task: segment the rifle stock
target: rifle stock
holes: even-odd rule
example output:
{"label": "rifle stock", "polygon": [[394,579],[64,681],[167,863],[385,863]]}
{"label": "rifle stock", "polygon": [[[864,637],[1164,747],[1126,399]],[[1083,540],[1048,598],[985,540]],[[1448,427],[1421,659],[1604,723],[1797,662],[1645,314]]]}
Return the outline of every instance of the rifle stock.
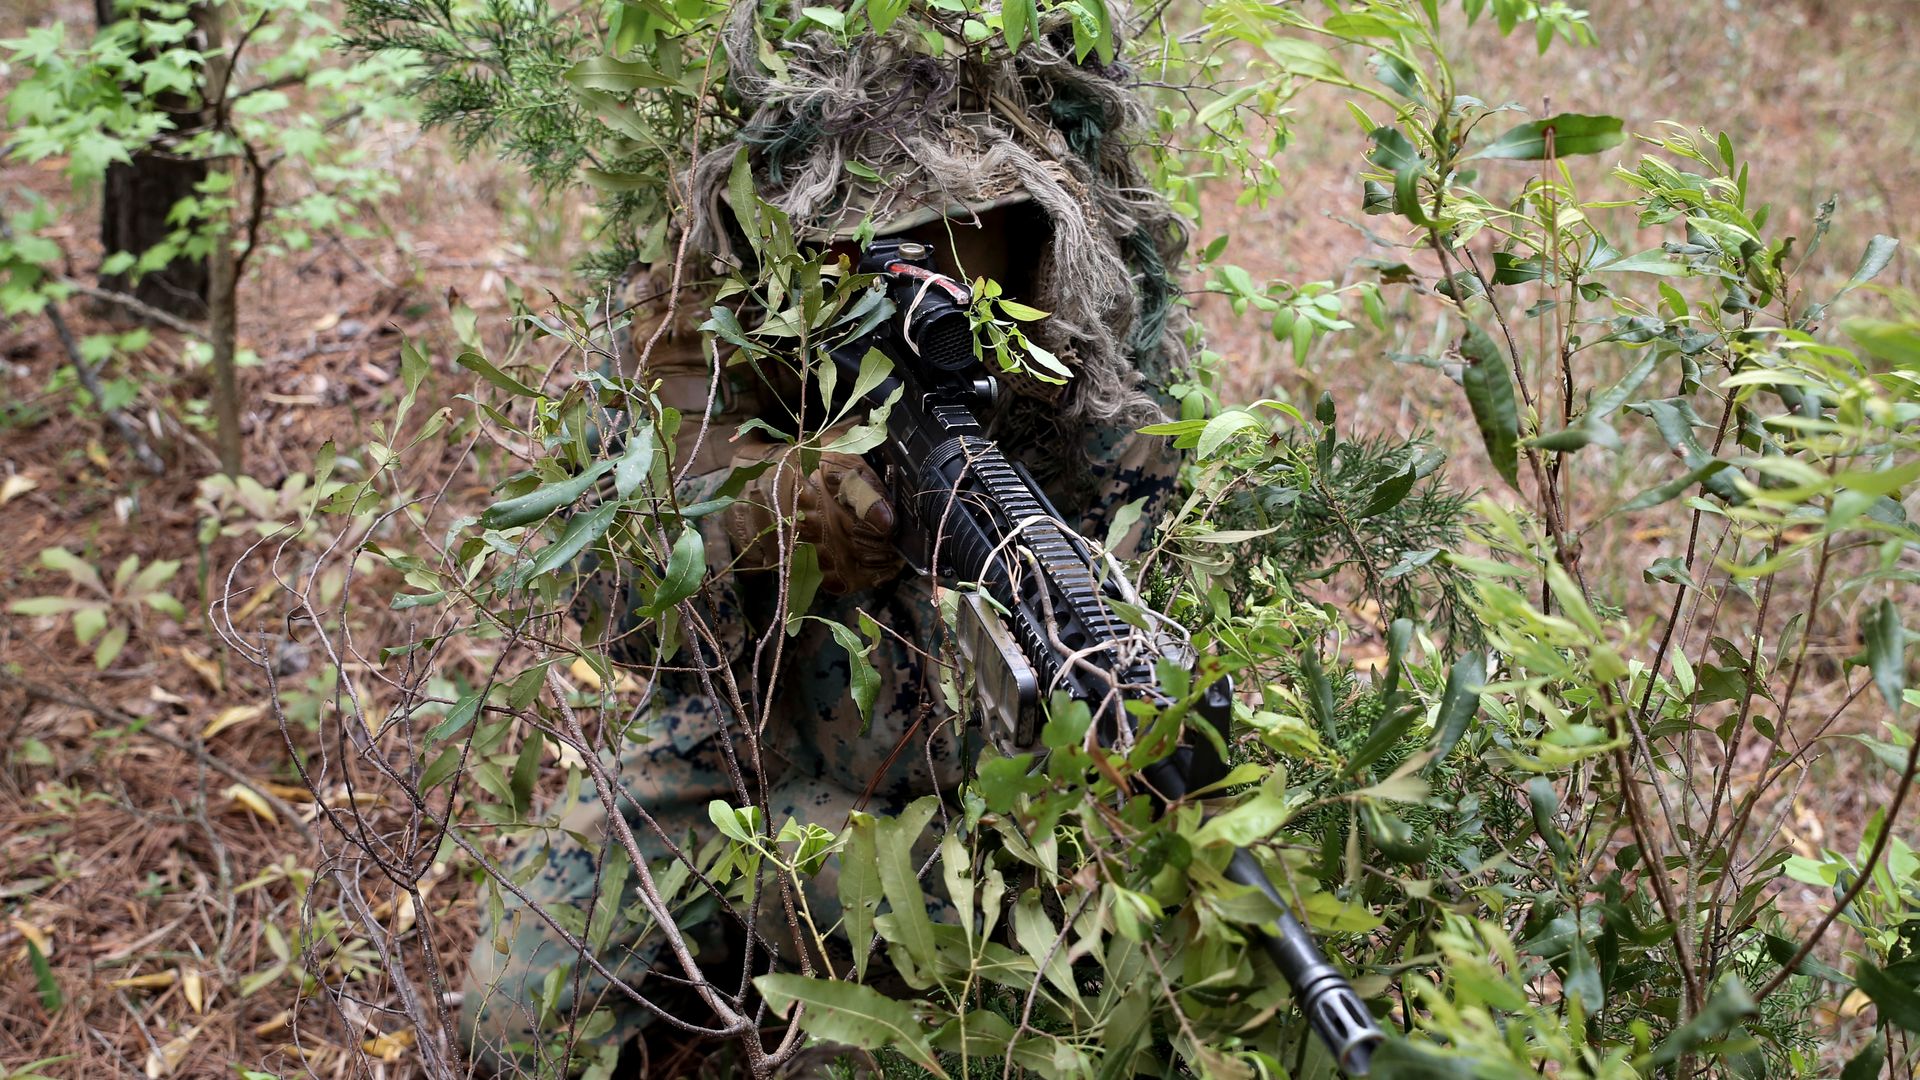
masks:
{"label": "rifle stock", "polygon": [[[1102,745],[1120,744],[1134,733],[1123,703],[1132,696],[1167,702],[1153,669],[1173,642],[1138,631],[1122,619],[1111,600],[1142,606],[1117,564],[1094,552],[1050,504],[1041,488],[986,435],[974,410],[991,402],[997,389],[974,359],[966,286],[932,272],[926,246],[884,239],[871,245],[859,270],[882,275],[896,311],[866,337],[835,352],[835,362],[856,371],[868,348],[877,348],[893,362],[893,375],[870,394],[874,403],[900,393],[888,417],[886,440],[875,453],[895,502],[901,550],[915,570],[949,581],[977,584],[962,606],[960,648],[975,670],[985,720],[995,741],[1012,753],[1032,746],[1042,698],[1059,689],[1088,704]],[[1259,936],[1318,1036],[1348,1075],[1366,1076],[1370,1055],[1384,1037],[1348,980],[1323,957],[1309,932],[1248,850],[1235,849],[1226,877],[1262,891],[1282,912]],[[1164,804],[1224,772],[1205,745],[1182,748],[1142,772]],[[1224,678],[1206,690],[1195,710],[1225,735],[1231,705],[1230,683]]]}

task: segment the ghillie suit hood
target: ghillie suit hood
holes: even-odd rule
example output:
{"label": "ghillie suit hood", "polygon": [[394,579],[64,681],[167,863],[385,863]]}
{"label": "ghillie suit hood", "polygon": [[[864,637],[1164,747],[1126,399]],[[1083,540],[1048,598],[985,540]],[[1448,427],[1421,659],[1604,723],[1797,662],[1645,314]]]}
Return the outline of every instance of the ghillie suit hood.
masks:
{"label": "ghillie suit hood", "polygon": [[[817,240],[846,235],[864,219],[886,227],[942,215],[965,221],[973,210],[1026,196],[1046,214],[1052,229],[1035,275],[1036,295],[1018,298],[1052,313],[1027,332],[1076,372],[1049,410],[1062,421],[1139,424],[1162,416],[1149,384],[1163,385],[1187,366],[1186,316],[1170,273],[1185,249],[1186,229],[1164,198],[1147,187],[1128,141],[1144,128],[1144,114],[1124,66],[1075,61],[1065,13],[1044,19],[1036,39],[1011,56],[932,59],[917,34],[898,29],[844,43],[821,31],[785,44],[784,71],[771,73],[762,63],[756,0],[740,0],[731,11],[724,40],[730,67],[728,85],[745,117],[731,148],[705,154],[686,185],[694,201],[689,245],[724,261],[736,262],[736,247],[725,195],[738,146],[746,146],[761,197],[788,215],[798,232]],[[862,180],[847,169],[849,161],[880,175],[881,181]]]}

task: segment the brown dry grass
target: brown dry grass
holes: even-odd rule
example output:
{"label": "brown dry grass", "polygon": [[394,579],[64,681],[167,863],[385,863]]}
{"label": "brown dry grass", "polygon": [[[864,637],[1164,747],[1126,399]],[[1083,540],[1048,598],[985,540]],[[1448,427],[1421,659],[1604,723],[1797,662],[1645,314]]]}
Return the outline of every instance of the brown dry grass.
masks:
{"label": "brown dry grass", "polygon": [[[404,1046],[358,1042],[403,1026],[380,1010],[387,987],[365,980],[366,1013],[343,1021],[287,977],[242,998],[240,984],[269,963],[268,925],[290,935],[313,916],[296,876],[313,852],[290,821],[263,822],[225,795],[231,781],[184,750],[222,710],[263,700],[261,673],[229,662],[202,614],[242,541],[196,542],[195,480],[208,462],[190,433],[161,428],[174,468],[158,481],[140,475],[108,431],[43,388],[64,358],[40,321],[0,325],[6,426],[0,429],[0,476],[26,475],[38,486],[5,506],[0,591],[6,599],[58,590],[62,582],[33,563],[42,546],[63,545],[109,565],[127,555],[185,559],[180,590],[194,617],[149,622],[113,669],[98,674],[62,626],[0,614],[0,724],[0,1066],[67,1054],[52,1076],[134,1075],[178,1039],[174,1076],[231,1077],[236,1067],[326,1075],[363,1066],[376,1075],[408,1075]],[[1920,188],[1909,180],[1920,139],[1920,60],[1908,45],[1905,0],[1775,0],[1753,6],[1632,0],[1599,9],[1600,49],[1535,55],[1530,44],[1475,32],[1465,84],[1487,97],[1619,113],[1638,127],[1666,117],[1728,128],[1754,156],[1756,185],[1799,228],[1829,191],[1841,194],[1842,216],[1829,250],[1842,277],[1868,233],[1920,234]],[[268,263],[245,284],[243,337],[265,360],[245,373],[250,472],[268,485],[306,468],[321,441],[359,444],[393,399],[399,333],[435,336],[447,285],[484,311],[499,311],[501,274],[559,286],[546,272],[574,252],[515,248],[509,220],[531,214],[514,178],[478,165],[454,167],[438,142],[377,131],[406,190],[385,207],[381,241],[326,243],[316,252]],[[1282,389],[1306,401],[1326,387],[1371,428],[1435,431],[1471,481],[1473,437],[1451,386],[1380,362],[1381,351],[1417,351],[1425,314],[1404,305],[1388,338],[1321,349],[1299,368],[1254,325],[1206,311],[1216,348],[1236,359],[1239,397]],[[1356,206],[1352,168],[1365,143],[1329,95],[1304,101],[1285,160],[1293,180],[1287,197],[1265,208],[1210,207],[1214,227],[1235,234],[1232,256],[1259,275],[1342,280],[1367,249],[1359,233],[1333,219]],[[205,752],[261,784],[291,781],[284,742],[267,718],[214,735]],[[59,238],[83,277],[97,260],[86,201],[72,199],[51,169],[0,167],[0,188],[27,187],[73,207]],[[205,374],[182,365],[178,343],[164,334],[133,363],[150,389],[137,413],[206,393]],[[1879,781],[1837,772],[1799,822],[1861,821]],[[460,956],[472,931],[471,901],[451,878],[420,917],[449,955]],[[1606,537],[1607,573],[1625,591],[1671,536]],[[63,1008],[48,1011],[24,955],[27,932],[45,936]],[[7,7],[0,35],[78,7],[50,2]],[[380,613],[394,581],[368,576],[366,611]],[[450,496],[471,504],[484,492],[476,475],[459,473]],[[422,479],[456,467],[451,458],[413,463]],[[1837,623],[1821,630],[1841,656],[1849,630]],[[178,979],[189,971],[203,983],[199,1009]],[[1903,254],[1892,276],[1912,285],[1915,264]],[[27,759],[29,739],[51,752],[51,766]],[[255,625],[272,626],[271,596],[253,611]],[[114,987],[117,979],[166,980],[170,985]]]}

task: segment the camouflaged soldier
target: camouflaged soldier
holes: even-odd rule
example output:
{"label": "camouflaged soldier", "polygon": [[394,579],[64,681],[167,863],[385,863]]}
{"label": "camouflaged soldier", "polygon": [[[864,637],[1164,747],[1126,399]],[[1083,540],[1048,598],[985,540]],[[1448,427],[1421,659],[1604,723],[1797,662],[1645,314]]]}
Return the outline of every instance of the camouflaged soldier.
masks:
{"label": "camouflaged soldier", "polygon": [[[778,80],[757,66],[750,2],[739,6],[728,34],[732,86],[755,110],[742,132],[763,197],[784,211],[811,242],[857,253],[859,236],[904,236],[932,244],[946,273],[999,280],[1007,294],[1052,313],[1029,333],[1075,371],[1064,388],[1016,379],[987,423],[1004,448],[1031,470],[1062,514],[1090,536],[1105,536],[1116,511],[1139,502],[1147,522],[1172,489],[1176,460],[1164,441],[1132,434],[1162,416],[1168,386],[1184,369],[1183,315],[1166,268],[1177,261],[1185,235],[1164,203],[1146,190],[1122,138],[1139,117],[1122,72],[1077,62],[1055,32],[1006,63],[952,62],[931,69],[912,44],[887,38],[801,48]],[[793,465],[760,473],[728,511],[701,519],[709,566],[733,568],[709,584],[711,622],[744,686],[751,680],[751,644],[768,630],[779,588],[771,542],[774,507],[798,507],[797,538],[816,547],[824,582],[813,613],[851,627],[863,611],[887,628],[870,658],[882,681],[868,726],[849,694],[849,658],[824,625],[810,620],[784,647],[773,696],[778,706],[758,741],[772,822],[793,818],[839,831],[853,809],[892,814],[921,794],[953,791],[966,776],[979,742],[967,719],[947,711],[923,651],[935,649],[939,630],[930,582],[905,571],[891,541],[893,514],[879,476],[859,457],[823,453],[818,470],[800,477]],[[764,383],[752,365],[730,365],[696,329],[710,303],[695,285],[669,306],[663,268],[638,273],[628,287],[634,327],[626,363],[686,417],[675,445],[683,505],[711,498],[736,468],[785,454],[789,447],[739,429],[753,417],[776,422],[797,388]],[[606,1010],[596,1040],[628,1040],[650,1021],[649,1012],[593,975],[544,921],[512,903],[477,943],[464,989],[461,1036],[483,1069],[527,1065],[540,1042],[539,999],[551,972],[564,972],[551,1025]],[[739,721],[687,662],[653,680],[647,711],[617,760],[622,786],[661,831],[631,813],[634,834],[651,862],[667,856],[663,832],[692,855],[711,839],[710,801],[737,802],[729,758]],[[508,864],[531,898],[547,907],[573,907],[607,937],[599,962],[655,1001],[672,1000],[678,971],[648,978],[661,937],[642,935],[621,911],[623,867],[600,865],[592,850],[555,832],[515,850]],[[746,260],[722,195],[733,154],[714,151],[688,179],[697,199],[689,246],[707,260],[738,267]],[[710,902],[687,909],[680,924],[706,957],[719,956],[739,929]],[[565,815],[564,832],[599,839],[607,829],[599,797],[588,790]],[[807,892],[814,923],[825,929],[839,918],[832,859]],[[612,600],[611,653],[643,666],[653,658],[621,651],[624,604]],[[844,165],[851,160],[885,181],[859,181]],[[1127,558],[1141,540],[1137,526],[1117,553]]]}

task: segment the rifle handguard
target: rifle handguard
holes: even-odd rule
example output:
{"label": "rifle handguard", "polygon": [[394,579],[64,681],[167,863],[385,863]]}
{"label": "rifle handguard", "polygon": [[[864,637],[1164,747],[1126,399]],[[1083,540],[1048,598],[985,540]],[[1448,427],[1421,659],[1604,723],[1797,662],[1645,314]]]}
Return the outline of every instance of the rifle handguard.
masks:
{"label": "rifle handguard", "polygon": [[[977,671],[994,673],[979,689],[1013,750],[1032,742],[1040,698],[1057,687],[1094,706],[1097,737],[1111,746],[1131,721],[1121,704],[1129,696],[1154,693],[1153,659],[1109,601],[1110,576],[1089,545],[1065,524],[1036,483],[989,439],[974,413],[985,393],[971,373],[975,365],[965,286],[932,272],[926,245],[886,239],[870,245],[860,269],[882,274],[899,318],[886,320],[870,339],[895,363],[895,374],[872,391],[877,400],[895,399],[880,457],[902,518],[896,538],[914,569],[974,584],[1008,615],[1004,622],[977,592],[962,607],[960,645]],[[1294,993],[1311,1027],[1347,1074],[1364,1077],[1383,1034],[1346,978],[1321,955],[1311,936],[1247,850],[1238,848],[1226,869],[1230,880],[1261,889],[1282,912],[1272,926],[1255,931]],[[1206,766],[1185,749],[1146,768],[1145,778],[1159,797],[1172,802],[1205,782]],[[1231,712],[1230,694],[1222,684],[1211,689],[1195,712],[1220,727]],[[868,340],[835,350],[834,361],[857,374]]]}

